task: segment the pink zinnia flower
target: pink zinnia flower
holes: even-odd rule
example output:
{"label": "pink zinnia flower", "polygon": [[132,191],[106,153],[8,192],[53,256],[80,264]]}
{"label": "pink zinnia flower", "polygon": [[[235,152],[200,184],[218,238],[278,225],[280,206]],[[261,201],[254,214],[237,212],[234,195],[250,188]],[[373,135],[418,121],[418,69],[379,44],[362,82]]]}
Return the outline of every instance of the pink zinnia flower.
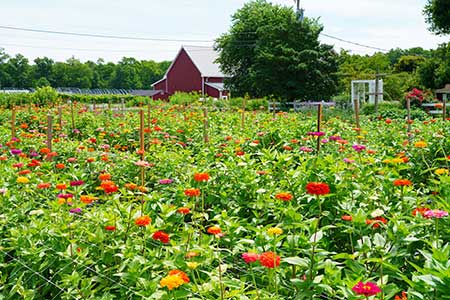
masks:
{"label": "pink zinnia flower", "polygon": [[377,283],[370,282],[364,283],[360,281],[352,289],[355,293],[366,296],[366,297],[375,295],[383,291],[375,284]]}
{"label": "pink zinnia flower", "polygon": [[429,210],[425,212],[424,212],[423,216],[426,218],[441,218],[446,217],[448,216],[448,212],[441,210],[437,210],[438,209],[434,210]]}
{"label": "pink zinnia flower", "polygon": [[145,167],[149,167],[151,166],[150,163],[146,162],[146,161],[141,160],[139,161],[138,161],[134,163],[136,166]]}
{"label": "pink zinnia flower", "polygon": [[247,252],[242,254],[242,258],[247,264],[255,262],[259,260],[260,256],[259,254],[255,253]]}

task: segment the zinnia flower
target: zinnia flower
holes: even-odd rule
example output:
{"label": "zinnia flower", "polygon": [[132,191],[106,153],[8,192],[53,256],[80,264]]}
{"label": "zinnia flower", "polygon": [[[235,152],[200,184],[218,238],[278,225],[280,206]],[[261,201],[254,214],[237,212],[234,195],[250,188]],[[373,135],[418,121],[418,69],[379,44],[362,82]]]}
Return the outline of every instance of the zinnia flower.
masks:
{"label": "zinnia flower", "polygon": [[259,259],[261,265],[268,268],[273,268],[280,265],[280,256],[279,256],[273,252],[269,252],[271,251],[260,254]]}
{"label": "zinnia flower", "polygon": [[255,262],[259,260],[260,256],[259,254],[250,252],[246,252],[248,253],[242,253],[242,258],[247,264]]}
{"label": "zinnia flower", "polygon": [[179,276],[183,281],[185,283],[189,283],[190,281],[190,280],[186,273],[180,270],[172,270],[170,271],[169,271],[168,275],[172,276],[173,275]]}
{"label": "zinnia flower", "polygon": [[427,143],[423,141],[419,141],[415,143],[414,146],[414,147],[419,148],[425,148],[427,145]]}
{"label": "zinnia flower", "polygon": [[181,207],[177,209],[177,212],[182,214],[186,215],[190,213],[190,208],[186,207]]}
{"label": "zinnia flower", "polygon": [[412,184],[413,183],[409,180],[405,179],[397,179],[393,181],[394,186],[411,186]]}
{"label": "zinnia flower", "polygon": [[50,188],[51,184],[49,183],[39,183],[37,186],[38,189],[45,189]]}
{"label": "zinnia flower", "polygon": [[341,218],[342,220],[347,221],[352,221],[352,216],[348,215],[343,215]]}
{"label": "zinnia flower", "polygon": [[84,184],[84,181],[80,180],[75,180],[77,181],[71,181],[70,184],[72,186],[79,186]]}
{"label": "zinnia flower", "polygon": [[79,208],[73,208],[68,211],[72,214],[80,214],[82,213],[82,209],[78,207]]}
{"label": "zinnia flower", "polygon": [[201,195],[200,194],[200,190],[195,188],[189,188],[191,189],[186,189],[184,192],[185,195],[189,197],[193,197]]}
{"label": "zinnia flower", "polygon": [[209,174],[207,173],[195,173],[194,176],[194,180],[198,182],[205,182],[209,180]]}
{"label": "zinnia flower", "polygon": [[211,234],[216,235],[220,235],[222,232],[220,228],[221,227],[215,226],[211,226],[213,227],[209,227],[207,230],[208,233]]}
{"label": "zinnia flower", "polygon": [[397,295],[395,296],[394,300],[408,300],[406,292],[402,291],[401,296]]}
{"label": "zinnia flower", "polygon": [[330,193],[330,189],[327,183],[319,182],[311,182],[306,185],[306,187],[307,193],[313,195],[325,195]]}
{"label": "zinnia flower", "polygon": [[67,189],[67,185],[65,184],[58,183],[57,185],[56,183],[56,189],[60,190],[64,190]]}
{"label": "zinnia flower", "polygon": [[99,180],[104,181],[109,180],[111,179],[111,175],[108,173],[104,173],[99,175]]}
{"label": "zinnia flower", "polygon": [[163,231],[156,231],[152,236],[153,240],[158,240],[165,244],[169,242],[170,240],[170,238],[168,234]]}
{"label": "zinnia flower", "polygon": [[375,228],[379,228],[381,223],[386,224],[388,223],[387,219],[383,218],[385,217],[376,217],[373,219],[367,219],[366,222],[367,225],[373,224],[372,227]]}
{"label": "zinnia flower", "polygon": [[267,233],[270,235],[279,235],[283,233],[283,230],[280,228],[276,227],[272,227],[268,229],[267,228]]}
{"label": "zinnia flower", "polygon": [[107,225],[106,227],[105,225],[105,230],[110,231],[115,231],[116,229],[116,227],[111,225]]}
{"label": "zinnia flower", "polygon": [[424,218],[425,216],[425,212],[429,211],[431,209],[424,207],[418,207],[420,208],[416,208],[412,211],[412,215],[415,216],[417,216],[418,213],[422,215]]}
{"label": "zinnia flower", "polygon": [[424,217],[429,218],[441,218],[449,216],[447,211],[440,210],[434,209],[436,210],[429,210],[423,213]]}
{"label": "zinnia flower", "polygon": [[159,184],[170,184],[174,181],[171,179],[161,179],[160,181],[159,179]]}
{"label": "zinnia flower", "polygon": [[383,291],[375,284],[377,283],[369,282],[365,283],[361,282],[359,282],[351,289],[357,294],[366,296],[366,297],[375,295],[381,292]]}
{"label": "zinnia flower", "polygon": [[177,275],[170,275],[165,277],[160,280],[160,285],[162,288],[166,287],[170,290],[177,288],[185,283],[181,277]]}
{"label": "zinnia flower", "polygon": [[29,179],[26,177],[21,176],[17,178],[16,181],[18,183],[24,184],[29,183]]}
{"label": "zinnia flower", "polygon": [[362,145],[355,144],[355,145],[352,146],[352,147],[356,152],[360,152],[366,149],[366,146]]}
{"label": "zinnia flower", "polygon": [[143,226],[147,226],[151,223],[152,219],[149,216],[145,215],[137,218],[136,217],[135,224],[141,227]]}
{"label": "zinnia flower", "polygon": [[275,195],[275,198],[283,201],[288,201],[292,200],[293,196],[288,192],[280,192]]}

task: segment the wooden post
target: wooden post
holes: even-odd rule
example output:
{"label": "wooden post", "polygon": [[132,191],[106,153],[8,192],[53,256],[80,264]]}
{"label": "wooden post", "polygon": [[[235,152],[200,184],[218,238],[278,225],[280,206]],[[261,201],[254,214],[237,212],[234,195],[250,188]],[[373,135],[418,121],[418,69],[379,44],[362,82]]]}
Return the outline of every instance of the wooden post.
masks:
{"label": "wooden post", "polygon": [[[321,127],[322,111],[322,104],[320,104],[318,105],[317,120],[317,132],[319,132],[321,131]],[[320,149],[321,137],[319,136],[317,136],[317,153],[319,153]]]}
{"label": "wooden post", "polygon": [[272,103],[273,117],[275,117],[276,113],[276,103],[274,100]]}
{"label": "wooden post", "polygon": [[443,94],[443,121],[446,121],[446,106],[447,94]]}
{"label": "wooden post", "polygon": [[62,130],[62,107],[63,106],[59,105],[58,110],[58,122],[60,130]]}
{"label": "wooden post", "polygon": [[139,112],[140,118],[140,133],[139,131],[140,137],[140,143],[141,159],[145,158],[144,157],[144,110],[142,109],[141,108]]}
{"label": "wooden post", "polygon": [[356,127],[359,128],[360,128],[359,110],[359,95],[355,100],[354,98],[354,103],[355,117]]}
{"label": "wooden post", "polygon": [[204,120],[203,124],[204,138],[204,143],[207,144],[208,144],[209,140],[208,133],[208,110],[206,106],[204,109]]}
{"label": "wooden post", "polygon": [[245,96],[242,101],[242,111],[241,126],[242,132],[244,131],[245,127],[245,115],[246,105],[246,101]]}
{"label": "wooden post", "polygon": [[148,102],[147,107],[147,127],[150,132],[151,122],[151,106],[150,102]]}
{"label": "wooden post", "polygon": [[47,139],[46,144],[48,149],[50,149],[50,153],[52,150],[52,126],[53,118],[50,112],[50,110],[47,115]]}
{"label": "wooden post", "polygon": [[16,120],[16,108],[14,104],[12,108],[11,126],[11,137],[12,139],[16,137],[16,126],[15,128]]}

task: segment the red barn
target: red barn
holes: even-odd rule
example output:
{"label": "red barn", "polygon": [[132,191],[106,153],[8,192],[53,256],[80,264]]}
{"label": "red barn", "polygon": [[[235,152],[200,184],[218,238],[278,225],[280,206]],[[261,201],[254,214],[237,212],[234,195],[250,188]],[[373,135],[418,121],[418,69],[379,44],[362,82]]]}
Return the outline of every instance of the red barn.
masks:
{"label": "red barn", "polygon": [[187,46],[183,46],[170,66],[162,79],[152,84],[155,94],[152,99],[166,99],[171,95],[178,91],[183,92],[188,92],[197,91],[203,95],[217,98],[221,98],[229,93],[224,87],[224,81],[225,75],[220,71],[219,66],[215,61],[219,54],[211,47]]}

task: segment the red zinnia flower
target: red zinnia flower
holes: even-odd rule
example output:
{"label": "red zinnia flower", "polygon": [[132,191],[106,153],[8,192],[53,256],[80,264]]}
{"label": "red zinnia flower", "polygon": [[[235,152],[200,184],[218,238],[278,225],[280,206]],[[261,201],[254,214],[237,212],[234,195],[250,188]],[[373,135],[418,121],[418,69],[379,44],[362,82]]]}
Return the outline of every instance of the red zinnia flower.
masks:
{"label": "red zinnia flower", "polygon": [[273,252],[269,252],[271,251],[260,254],[259,259],[261,265],[268,268],[273,268],[280,265],[280,256],[279,256]]}
{"label": "red zinnia flower", "polygon": [[292,200],[293,196],[288,192],[280,192],[275,195],[275,198],[283,201],[288,201]]}
{"label": "red zinnia flower", "polygon": [[142,227],[143,226],[147,226],[151,223],[152,219],[149,216],[145,215],[140,217],[139,217],[135,220],[135,224]]}
{"label": "red zinnia flower", "polygon": [[369,282],[365,283],[361,282],[357,282],[359,283],[353,287],[352,290],[357,293],[357,294],[366,296],[366,297],[375,295],[383,291],[375,284],[377,283]]}
{"label": "red zinnia flower", "polygon": [[107,225],[106,227],[105,225],[105,230],[110,231],[115,231],[116,229],[116,227],[111,225]]}
{"label": "red zinnia flower", "polygon": [[420,214],[424,217],[425,217],[425,212],[429,211],[431,209],[424,207],[418,207],[420,208],[416,208],[412,211],[412,215],[415,216],[419,213]]}
{"label": "red zinnia flower", "polygon": [[389,222],[383,217],[377,217],[373,219],[368,219],[366,220],[366,224],[371,225],[369,224],[373,224],[372,227],[375,228],[379,228],[381,226],[380,223],[386,224]]}
{"label": "red zinnia flower", "polygon": [[189,197],[193,197],[201,195],[200,194],[200,190],[195,188],[189,188],[191,189],[186,189],[184,192],[185,195]]}
{"label": "red zinnia flower", "polygon": [[397,295],[395,296],[394,300],[408,300],[406,292],[402,291],[401,296]]}
{"label": "red zinnia flower", "polygon": [[307,193],[313,195],[325,195],[330,193],[330,189],[327,183],[319,182],[311,182],[306,185],[306,187]]}
{"label": "red zinnia flower", "polygon": [[52,185],[49,183],[39,183],[37,186],[38,189],[46,189],[50,187]]}
{"label": "red zinnia flower", "polygon": [[163,231],[156,231],[152,236],[153,240],[158,240],[165,244],[169,242],[170,240],[170,238],[168,234]]}
{"label": "red zinnia flower", "polygon": [[209,180],[209,174],[207,173],[195,173],[194,176],[194,180],[198,182],[205,182]]}
{"label": "red zinnia flower", "polygon": [[342,220],[347,221],[352,221],[352,216],[348,215],[343,215],[341,218]]}

